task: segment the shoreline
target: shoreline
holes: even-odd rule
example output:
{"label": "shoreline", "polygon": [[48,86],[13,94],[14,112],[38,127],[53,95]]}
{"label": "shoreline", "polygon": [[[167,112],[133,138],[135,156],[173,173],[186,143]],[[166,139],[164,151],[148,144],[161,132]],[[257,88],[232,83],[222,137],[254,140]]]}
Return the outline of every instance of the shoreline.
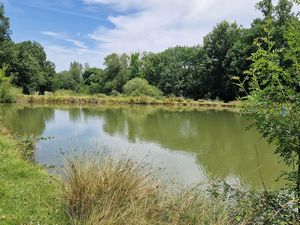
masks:
{"label": "shoreline", "polygon": [[107,96],[103,97],[89,95],[75,96],[61,96],[51,95],[47,96],[37,95],[22,95],[17,98],[16,104],[39,104],[43,105],[46,104],[69,105],[126,105],[136,105],[159,106],[166,106],[188,108],[197,108],[220,109],[239,109],[241,103],[240,101],[236,101],[225,103],[221,101],[217,101],[201,100],[195,101],[190,99],[178,98],[167,98],[157,99],[150,97],[145,96],[143,97],[115,97]]}

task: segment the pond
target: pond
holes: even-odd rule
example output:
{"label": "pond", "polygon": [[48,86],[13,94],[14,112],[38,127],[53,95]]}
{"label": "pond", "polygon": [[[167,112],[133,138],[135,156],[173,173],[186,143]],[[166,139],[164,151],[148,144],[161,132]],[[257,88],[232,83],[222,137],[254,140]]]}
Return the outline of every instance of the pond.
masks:
{"label": "pond", "polygon": [[78,154],[78,152],[100,152],[105,151],[115,155],[134,158],[134,160],[147,161],[155,168],[163,168],[163,177],[174,181],[180,184],[189,185],[204,181],[213,177],[224,179],[230,182],[241,183],[254,188],[261,188],[262,184],[259,172],[260,168],[264,182],[270,188],[277,189],[283,184],[275,181],[284,167],[278,164],[278,158],[273,154],[274,148],[266,143],[255,130],[246,131],[247,123],[238,112],[225,111],[151,107],[145,106],[99,106],[95,107],[55,106],[1,106],[1,114],[5,116],[7,125],[15,134],[30,135],[45,137],[53,137],[53,140],[39,141],[36,156],[37,163],[49,166],[61,166],[65,159],[66,155]]}

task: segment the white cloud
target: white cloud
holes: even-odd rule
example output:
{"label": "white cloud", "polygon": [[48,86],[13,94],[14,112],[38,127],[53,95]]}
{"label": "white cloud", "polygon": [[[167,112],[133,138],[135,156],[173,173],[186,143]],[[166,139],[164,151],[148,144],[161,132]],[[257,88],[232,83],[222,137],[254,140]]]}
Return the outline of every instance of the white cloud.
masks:
{"label": "white cloud", "polygon": [[98,48],[108,52],[115,52],[152,51],[161,51],[169,47],[179,45],[187,45],[189,46],[201,43],[203,36],[207,34],[216,24],[222,20],[236,21],[240,24],[248,26],[257,15],[254,8],[255,4],[258,0],[226,0],[153,0],[82,0],[87,4],[107,4],[111,5],[116,9],[126,12],[130,9],[135,13],[124,15],[107,17],[108,19],[115,27],[111,29],[105,29],[101,26],[93,33],[88,36],[98,42]]}
{"label": "white cloud", "polygon": [[[65,52],[57,58],[53,54],[57,51],[52,47],[48,49],[58,67],[66,69],[70,61],[75,60],[82,62],[89,62],[93,65],[101,66],[103,62],[104,56],[113,52],[120,53],[126,52],[129,53],[137,51],[150,51],[157,52],[173,46],[180,45],[192,46],[201,43],[204,36],[220,21],[225,20],[248,26],[254,18],[258,16],[258,12],[253,8],[258,0],[81,0],[87,5],[101,5],[105,4],[111,6],[108,8],[113,9],[111,15],[106,19],[113,25],[112,28],[101,25],[93,32],[89,34],[81,34],[81,37],[87,37],[98,47],[91,51],[84,43],[60,34],[53,32],[44,32],[44,34],[56,38],[62,38],[66,41],[73,43],[77,48],[71,49],[67,49],[60,47],[59,51]],[[79,49],[86,49],[78,54]]]}
{"label": "white cloud", "polygon": [[60,36],[60,34],[55,32],[49,31],[44,31],[40,33],[44,34],[42,35],[46,35],[51,37],[55,37],[56,38]]}
{"label": "white cloud", "polygon": [[73,44],[75,46],[82,49],[86,49],[89,48],[85,45],[86,44],[78,40],[70,38],[68,35],[61,33],[54,32],[50,31],[42,31],[44,32],[40,32],[44,35],[48,36],[69,42]]}

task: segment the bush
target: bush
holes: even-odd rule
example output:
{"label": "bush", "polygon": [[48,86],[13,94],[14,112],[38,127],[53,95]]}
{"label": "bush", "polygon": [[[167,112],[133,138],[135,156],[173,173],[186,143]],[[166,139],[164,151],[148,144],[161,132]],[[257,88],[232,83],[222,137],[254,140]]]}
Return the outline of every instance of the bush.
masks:
{"label": "bush", "polygon": [[16,101],[16,99],[14,95],[13,90],[10,84],[8,83],[2,83],[0,86],[0,103],[12,103]]}
{"label": "bush", "polygon": [[123,88],[124,92],[125,95],[130,96],[150,96],[156,98],[158,98],[162,96],[162,92],[160,90],[153,86],[149,84],[147,80],[139,78],[134,78],[126,83]]}
{"label": "bush", "polygon": [[15,102],[15,98],[12,86],[9,78],[5,77],[5,69],[0,69],[0,103],[10,103]]}
{"label": "bush", "polygon": [[267,190],[261,191],[248,190],[242,187],[243,186],[237,187],[232,186],[224,181],[218,180],[213,180],[213,181],[208,191],[209,191],[210,196],[220,199],[221,201],[230,203],[230,217],[237,223],[246,219],[247,224],[278,224],[282,225],[297,224],[300,219],[297,210],[297,205],[299,201],[294,190],[286,188],[274,191]]}

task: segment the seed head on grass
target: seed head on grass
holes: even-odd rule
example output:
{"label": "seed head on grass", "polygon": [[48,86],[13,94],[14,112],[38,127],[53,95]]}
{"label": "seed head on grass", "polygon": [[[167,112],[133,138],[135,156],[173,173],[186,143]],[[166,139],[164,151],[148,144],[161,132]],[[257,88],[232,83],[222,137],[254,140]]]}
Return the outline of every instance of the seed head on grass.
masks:
{"label": "seed head on grass", "polygon": [[142,171],[140,165],[129,160],[114,161],[109,157],[105,157],[101,159],[95,159],[86,156],[80,159],[78,158],[68,161],[66,168],[66,178],[64,192],[64,197],[67,204],[68,213],[74,224],[128,224],[130,219],[132,225],[135,220],[139,224],[146,215],[148,208],[156,199],[157,191],[155,187],[151,184],[149,174]]}

